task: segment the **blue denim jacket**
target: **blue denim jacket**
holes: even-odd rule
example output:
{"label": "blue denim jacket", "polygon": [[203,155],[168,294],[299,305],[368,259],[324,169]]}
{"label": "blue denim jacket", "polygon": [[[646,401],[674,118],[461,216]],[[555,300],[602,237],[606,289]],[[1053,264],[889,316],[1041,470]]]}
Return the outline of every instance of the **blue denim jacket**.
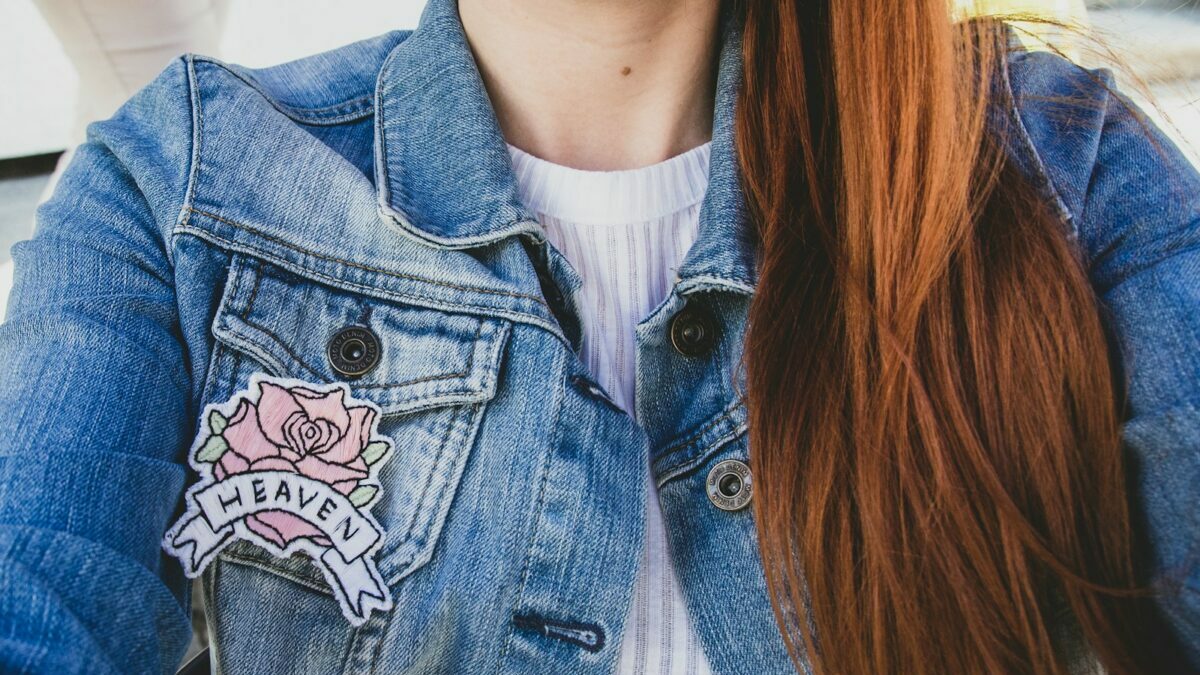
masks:
{"label": "blue denim jacket", "polygon": [[[746,415],[737,365],[756,274],[734,156],[732,121],[740,67],[737,31],[727,25],[720,57],[710,176],[699,232],[668,297],[636,328],[640,426],[610,402],[579,360],[578,275],[553,247],[519,199],[506,148],[452,0],[432,0],[415,32],[395,32],[277,67],[253,70],[198,56],[181,57],[109,120],[93,124],[51,200],[39,210],[36,235],[15,247],[16,279],[0,344],[0,668],[5,672],[167,673],[175,668],[189,637],[188,582],[159,542],[187,506],[189,448],[219,428],[207,414],[263,374],[321,385],[345,381],[350,395],[378,409],[378,433],[393,443],[370,512],[386,533],[373,556],[393,606],[356,625],[345,619],[325,574],[306,554],[281,559],[243,538],[223,547],[203,573],[216,666],[229,673],[610,673],[614,667],[644,533],[644,467],[651,466],[689,616],[717,673],[791,673],[766,593],[751,509],[719,510],[706,495],[706,476],[722,460],[747,460]],[[1200,654],[1200,176],[1157,128],[1144,137],[1133,116],[1083,70],[1048,52],[1016,52],[1005,79],[1019,103],[997,116],[1017,130],[1009,151],[1055,205],[1084,255],[1129,380],[1126,438],[1142,522],[1158,579],[1175,581],[1161,608],[1194,659]],[[683,354],[670,341],[672,318],[687,306],[710,312],[719,330],[708,352]],[[349,328],[366,329],[371,371],[354,376],[328,347]],[[1067,94],[1089,102],[1066,119],[1049,98]]]}

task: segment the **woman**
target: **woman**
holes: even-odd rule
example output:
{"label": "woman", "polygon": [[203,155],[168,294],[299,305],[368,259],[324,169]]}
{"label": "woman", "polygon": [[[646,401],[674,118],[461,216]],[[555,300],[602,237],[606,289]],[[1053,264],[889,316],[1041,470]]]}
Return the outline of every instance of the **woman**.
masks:
{"label": "woman", "polygon": [[993,20],[954,25],[942,1],[585,3],[432,0],[414,33],[393,33],[273,69],[253,70],[185,56],[92,133],[41,214],[38,235],[15,251],[18,280],[0,341],[6,366],[3,394],[3,664],[14,671],[169,672],[187,641],[187,577],[202,576],[216,668],[224,672],[989,672],[1174,672],[1200,664],[1200,605],[1196,598],[1198,428],[1200,175],[1111,85],[1110,74],[1016,47],[1016,36]]}

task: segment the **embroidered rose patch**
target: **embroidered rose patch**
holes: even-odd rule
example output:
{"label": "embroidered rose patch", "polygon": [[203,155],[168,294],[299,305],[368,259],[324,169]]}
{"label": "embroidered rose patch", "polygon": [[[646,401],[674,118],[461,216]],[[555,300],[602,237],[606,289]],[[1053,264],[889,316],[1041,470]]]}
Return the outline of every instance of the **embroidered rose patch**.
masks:
{"label": "embroidered rose patch", "polygon": [[376,567],[373,555],[383,540],[383,530],[368,511],[379,491],[376,473],[393,448],[389,439],[377,435],[378,408],[370,402],[353,399],[345,384],[319,385],[255,374],[248,387],[223,404],[211,405],[205,411],[205,424],[190,449],[189,460],[202,479],[188,490],[186,512],[164,537],[163,548],[182,561],[185,574],[194,579],[223,548],[237,539],[249,540],[281,558],[303,550],[324,573],[348,621],[361,626],[374,608],[384,612],[392,608],[392,598]]}

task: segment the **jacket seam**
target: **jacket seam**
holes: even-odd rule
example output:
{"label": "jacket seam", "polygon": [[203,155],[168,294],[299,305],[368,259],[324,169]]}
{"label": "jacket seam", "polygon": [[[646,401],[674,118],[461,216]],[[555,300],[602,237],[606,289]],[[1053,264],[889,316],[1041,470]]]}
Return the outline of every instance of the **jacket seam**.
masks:
{"label": "jacket seam", "polygon": [[[439,540],[449,514],[446,504],[447,492],[457,493],[462,478],[456,467],[466,461],[473,448],[480,420],[485,407],[484,401],[464,406],[453,406],[450,425],[435,462],[439,465],[446,464],[459,477],[441,481],[428,510],[437,510],[424,519],[420,533],[409,532],[428,560],[433,554],[426,546]],[[462,448],[451,447],[461,439],[455,438],[452,443],[451,436],[456,430],[466,430],[471,437],[470,442],[461,441]],[[433,482],[431,473],[417,505],[418,512],[424,507],[426,495]],[[471,414],[462,422],[457,421],[464,410]],[[436,536],[431,536],[437,523]],[[443,514],[444,507],[448,511]]]}
{"label": "jacket seam", "polygon": [[179,58],[184,63],[191,125],[191,138],[189,152],[189,164],[182,202],[170,234],[170,242],[164,247],[169,261],[174,267],[174,245],[176,234],[181,226],[187,223],[190,218],[190,211],[198,181],[200,144],[202,125],[202,112],[194,67],[191,54],[185,54]]}
{"label": "jacket seam", "polygon": [[[400,566],[407,566],[423,553],[422,549],[428,541],[428,536],[433,520],[437,518],[437,513],[426,513],[425,504],[435,477],[444,466],[447,449],[451,444],[451,437],[456,427],[462,407],[452,405],[446,426],[431,464],[431,469],[426,476],[413,508],[411,516],[401,536],[396,539],[395,545],[389,548],[394,552],[411,541],[415,544],[412,555],[400,562]],[[452,480],[446,480],[438,491],[434,505],[438,507],[446,486]],[[399,575],[394,572],[388,580],[389,583],[395,583]],[[418,533],[418,525],[423,531]]]}
{"label": "jacket seam", "polygon": [[[390,189],[384,181],[388,179],[386,162],[381,160],[377,171],[384,171],[380,185],[385,186],[387,202],[380,202],[379,209],[387,224],[399,233],[424,244],[441,249],[462,249],[483,246],[513,236],[528,235],[544,240],[543,227],[538,221],[519,217],[512,219],[499,226],[486,229],[478,234],[447,236],[436,235],[425,229],[414,224],[407,214],[390,203],[391,195]],[[381,157],[387,152],[384,147],[381,151]]]}
{"label": "jacket seam", "polygon": [[[540,467],[541,475],[539,480],[536,500],[530,513],[530,535],[528,549],[523,562],[517,587],[513,596],[512,607],[519,607],[525,594],[533,558],[539,546],[540,521],[542,521],[549,473],[554,452],[561,439],[562,422],[559,418],[563,413],[567,387],[557,386],[557,390],[554,431]],[[510,621],[503,643],[497,657],[497,670],[503,665],[517,632],[517,627]],[[556,373],[563,366],[562,354],[554,363]]]}
{"label": "jacket seam", "polygon": [[247,271],[253,272],[253,284],[251,288],[249,296],[243,309],[240,314],[241,319],[248,322],[248,318],[254,307],[261,284],[262,274],[262,265],[260,261],[259,263],[255,264],[246,265]]}
{"label": "jacket seam", "polygon": [[[261,272],[259,272],[251,289],[251,295],[244,310],[239,318],[246,325],[260,332],[273,341],[295,362],[311,374],[322,379],[327,379],[300,356],[274,331],[250,319],[249,316],[261,285]],[[397,382],[354,385],[358,389],[386,389],[434,381],[465,378],[470,375],[474,362],[476,348],[471,348],[464,370],[418,377]],[[476,332],[470,343],[473,347],[478,345],[484,321],[479,319]],[[254,342],[250,337],[227,326],[229,333],[249,342]]]}
{"label": "jacket seam", "polygon": [[[468,370],[420,377],[397,382],[370,384],[355,384],[355,388],[361,390],[375,390],[402,387],[429,382],[463,378],[471,374]],[[276,343],[294,362],[312,375],[322,380],[329,379],[317,371],[303,359],[298,356],[277,334],[258,324],[243,318],[243,322],[248,326],[259,331]],[[254,344],[254,340],[249,336],[232,328],[226,327],[228,334],[250,344]],[[424,397],[410,397],[402,400],[418,400]]]}
{"label": "jacket seam", "polygon": [[[300,358],[295,352],[276,335],[266,328],[246,319],[242,319],[244,323],[251,328],[257,330],[273,340],[293,362],[297,364],[311,375],[320,379],[324,380],[325,378],[308,364],[305,360]],[[239,337],[248,342],[253,342],[250,337],[231,329],[229,334]]]}
{"label": "jacket seam", "polygon": [[720,289],[751,296],[756,290],[756,285],[745,280],[733,277],[709,273],[699,275],[679,277],[678,288],[679,295],[684,296],[696,292],[701,292]]}
{"label": "jacket seam", "polygon": [[[244,354],[249,355],[271,370],[273,374],[282,377],[292,374],[288,367],[251,337],[233,328],[225,327],[221,333],[238,341],[221,340],[238,359]],[[454,399],[446,402],[446,397],[476,396],[481,392],[474,388],[460,388],[447,391],[437,392],[432,395],[425,393],[413,394],[387,401],[387,410],[381,411],[381,416],[388,417],[405,414],[410,411],[390,412],[394,406],[436,399],[440,402],[436,406],[471,404],[475,399],[464,400]],[[372,385],[353,385],[360,390],[377,390],[402,387],[433,381],[441,381],[451,379],[460,379],[466,374],[452,373],[450,374],[425,377],[403,382]],[[263,330],[275,340],[296,363],[320,380],[327,381],[327,377],[311,369],[306,363],[302,361],[273,334]]]}
{"label": "jacket seam", "polygon": [[233,338],[240,339],[242,343],[227,343],[235,353],[244,352],[258,361],[272,371],[274,375],[281,377],[287,376],[290,374],[286,364],[282,363],[272,354],[265,350],[255,341],[233,329],[226,329],[225,334]]}
{"label": "jacket seam", "polygon": [[748,431],[748,425],[743,422],[698,449],[691,455],[676,463],[665,468],[656,470],[655,482],[659,489],[668,483],[694,471],[727,445],[745,435]]}
{"label": "jacket seam", "polygon": [[361,390],[371,390],[392,388],[406,386],[428,382],[463,378],[469,375],[469,370],[420,377],[398,382],[371,384],[363,384],[355,385],[355,388]]}
{"label": "jacket seam", "polygon": [[738,398],[731,404],[724,409],[721,414],[706,423],[699,429],[682,440],[674,442],[664,449],[658,460],[660,461],[666,458],[698,440],[711,429],[726,419],[731,418],[735,410],[743,405],[742,399]]}
{"label": "jacket seam", "polygon": [[252,567],[268,573],[276,574],[281,577],[311,590],[330,597],[333,591],[327,586],[323,586],[309,576],[276,566],[269,561],[225,550],[220,556],[227,562],[241,565],[245,567]]}
{"label": "jacket seam", "polygon": [[188,206],[188,211],[240,229],[246,232],[296,252],[311,256],[326,261],[369,272],[376,273],[395,278],[422,282],[452,289],[531,300],[548,308],[547,304],[537,296],[481,287],[453,284],[416,275],[404,274],[319,253],[296,245],[282,239],[234,221]]}
{"label": "jacket seam", "polygon": [[419,306],[453,312],[463,310],[472,310],[515,321],[521,321],[545,330],[571,349],[570,343],[553,324],[538,315],[514,309],[460,302],[451,303],[424,296],[351,281],[296,264],[276,254],[245,243],[233,241],[202,228],[184,224],[180,229],[180,234],[186,234],[249,256],[263,258],[296,274],[341,288],[365,293],[369,296],[411,302]]}
{"label": "jacket seam", "polygon": [[[437,235],[415,224],[406,212],[396,207],[391,182],[391,168],[388,160],[385,108],[383,104],[384,80],[401,50],[393,49],[383,61],[376,77],[376,84],[373,101],[376,112],[374,122],[376,149],[375,165],[378,205],[386,223],[401,234],[424,244],[440,248],[460,249],[486,245],[505,238],[526,233],[544,239],[543,227],[538,221],[517,217],[498,227],[488,229],[478,234],[448,237]],[[430,27],[447,23],[453,25],[455,21],[443,18],[429,23]],[[431,75],[422,81],[421,87],[439,77],[440,72]]]}
{"label": "jacket seam", "polygon": [[[1099,158],[1101,146],[1105,139],[1106,128],[1109,118],[1109,112],[1111,101],[1111,95],[1108,82],[1104,83],[1106,91],[1103,112],[1100,122],[1100,127],[1096,135],[1095,144],[1092,150],[1093,155],[1090,169],[1086,181],[1083,185],[1079,208],[1079,217],[1081,220],[1088,211],[1088,207],[1093,193],[1093,186],[1100,168]],[[1103,79],[1103,70],[1101,72],[1100,78]]]}
{"label": "jacket seam", "polygon": [[1050,177],[1042,157],[1032,140],[1018,106],[1015,91],[1012,86],[1010,67],[1011,59],[1005,59],[1004,67],[1000,69],[1007,99],[1006,109],[1014,124],[1019,141],[1032,159],[1034,170],[1037,174],[1037,178],[1047,189],[1059,217],[1066,226],[1072,239],[1079,239],[1079,232],[1075,217],[1066,205],[1058,187]]}
{"label": "jacket seam", "polygon": [[391,189],[386,156],[386,141],[384,133],[384,109],[382,103],[384,74],[388,71],[399,50],[394,48],[384,60],[376,76],[375,90],[373,94],[373,102],[377,112],[373,119],[375,159],[374,167],[376,176],[377,196],[381,208],[387,203],[391,203]]}
{"label": "jacket seam", "polygon": [[[239,318],[247,325],[261,332],[279,344],[281,348],[299,364],[312,374],[321,378],[326,377],[320,374],[303,359],[298,356],[279,335],[249,318],[260,289],[263,275],[261,263],[254,266],[254,284],[251,288],[250,296]],[[467,362],[463,370],[414,378],[398,382],[355,385],[359,389],[385,389],[439,380],[464,378],[469,376],[474,363],[475,353],[483,330],[484,320],[479,318],[475,334],[469,342],[473,347],[468,355]],[[239,335],[245,340],[250,341],[249,336]],[[231,333],[237,335],[237,332],[230,329]]]}

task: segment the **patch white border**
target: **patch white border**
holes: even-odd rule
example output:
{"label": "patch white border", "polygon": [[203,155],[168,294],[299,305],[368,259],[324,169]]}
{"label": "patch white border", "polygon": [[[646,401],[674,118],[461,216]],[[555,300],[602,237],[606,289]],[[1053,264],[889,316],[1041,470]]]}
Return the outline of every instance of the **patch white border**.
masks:
{"label": "patch white border", "polygon": [[[378,500],[382,487],[378,479],[379,468],[395,453],[394,442],[388,437],[377,433],[382,411],[374,402],[352,396],[349,386],[343,382],[320,384],[293,378],[281,378],[259,372],[252,375],[246,388],[237,391],[225,402],[207,404],[202,414],[200,428],[188,452],[188,464],[199,474],[200,480],[188,488],[185,496],[186,510],[164,534],[162,548],[180,561],[187,578],[197,578],[225,547],[239,539],[250,541],[277,557],[286,558],[302,550],[323,573],[346,619],[355,627],[365,623],[373,609],[385,612],[393,608],[390,590],[378,570],[375,557],[387,534],[369,510]],[[348,587],[359,591],[350,599],[346,580],[330,566],[327,554],[337,550],[333,547],[319,546],[307,538],[295,539],[282,549],[245,526],[243,517],[213,533],[221,537],[212,548],[202,553],[197,561],[191,559],[199,544],[190,540],[174,544],[196,518],[209,522],[196,498],[198,494],[218,483],[213,472],[213,462],[200,461],[197,455],[214,432],[209,424],[214,410],[227,419],[232,418],[243,399],[256,405],[261,395],[261,382],[268,382],[285,388],[300,387],[320,393],[342,389],[346,407],[367,406],[375,412],[367,443],[387,443],[387,451],[376,461],[368,465],[368,476],[359,481],[359,486],[368,485],[377,488],[369,500],[356,508],[357,513],[369,523],[380,536],[357,559],[365,563],[351,573],[366,574],[370,577]],[[249,474],[233,474],[229,479]],[[365,581],[370,581],[373,588],[368,589]]]}

